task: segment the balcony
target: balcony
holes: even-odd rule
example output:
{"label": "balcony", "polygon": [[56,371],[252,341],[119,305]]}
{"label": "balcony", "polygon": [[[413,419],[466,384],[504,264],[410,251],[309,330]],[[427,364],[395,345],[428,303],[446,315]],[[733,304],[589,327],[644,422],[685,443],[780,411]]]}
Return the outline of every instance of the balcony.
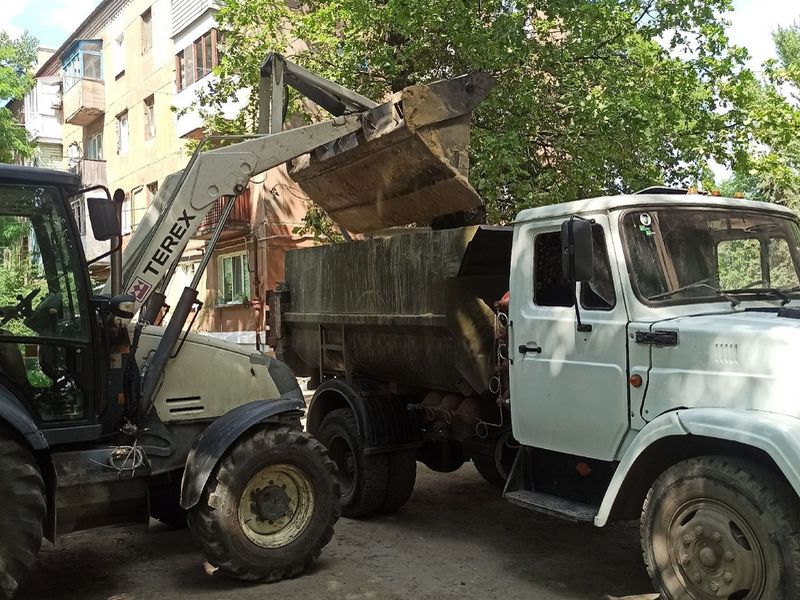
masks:
{"label": "balcony", "polygon": [[104,83],[98,80],[82,78],[77,81],[63,93],[63,113],[65,117],[65,122],[77,126],[86,126],[105,114],[105,96]]}
{"label": "balcony", "polygon": [[[227,239],[249,233],[251,227],[250,220],[251,216],[250,195],[249,187],[244,193],[236,198],[234,206],[226,222],[220,239]],[[194,237],[200,239],[209,239],[221,218],[227,198],[221,198],[216,201],[211,209],[199,226]]]}
{"label": "balcony", "polygon": [[107,185],[106,168],[106,161],[102,160],[80,159],[76,162],[70,164],[68,170],[81,176],[82,187],[87,187],[97,185]]}

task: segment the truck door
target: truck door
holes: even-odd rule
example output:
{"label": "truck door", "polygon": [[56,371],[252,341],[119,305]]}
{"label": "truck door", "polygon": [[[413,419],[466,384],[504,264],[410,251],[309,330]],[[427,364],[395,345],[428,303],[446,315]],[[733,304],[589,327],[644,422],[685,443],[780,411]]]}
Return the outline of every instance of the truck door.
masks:
{"label": "truck door", "polygon": [[511,409],[514,436],[522,444],[596,459],[613,460],[629,424],[627,388],[626,333],[627,316],[619,284],[607,216],[594,217],[593,231],[595,275],[592,281],[579,285],[578,294],[582,320],[593,328],[588,332],[577,332],[573,292],[568,282],[562,277],[560,230],[561,220],[546,224],[532,223],[519,225],[515,233],[512,267],[510,316],[512,321]]}

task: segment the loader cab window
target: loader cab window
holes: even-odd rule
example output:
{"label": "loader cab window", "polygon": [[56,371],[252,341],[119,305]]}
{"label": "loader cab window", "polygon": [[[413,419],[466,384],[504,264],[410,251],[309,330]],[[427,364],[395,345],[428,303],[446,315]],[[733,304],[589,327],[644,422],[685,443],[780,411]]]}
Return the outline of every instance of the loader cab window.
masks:
{"label": "loader cab window", "polygon": [[0,349],[0,376],[5,384],[15,388],[21,397],[29,399],[41,422],[75,421],[85,418],[83,389],[88,389],[91,368],[83,363],[89,353],[88,300],[82,286],[84,282],[81,257],[63,200],[56,188],[13,185],[0,185]]}

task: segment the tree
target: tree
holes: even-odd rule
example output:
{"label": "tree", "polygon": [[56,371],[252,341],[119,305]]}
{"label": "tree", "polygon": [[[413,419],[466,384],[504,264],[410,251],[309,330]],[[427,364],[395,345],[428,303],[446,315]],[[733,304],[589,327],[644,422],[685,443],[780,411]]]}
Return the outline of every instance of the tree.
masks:
{"label": "tree", "polygon": [[[6,104],[11,101],[22,99],[31,88],[34,82],[32,71],[36,58],[37,40],[26,33],[13,40],[6,32],[0,31],[0,104]],[[10,163],[18,156],[27,157],[32,153],[33,148],[28,139],[27,132],[17,121],[7,106],[1,106],[0,111],[0,162]]]}
{"label": "tree", "polygon": [[800,43],[800,21],[788,27],[778,28],[773,35],[778,59],[765,62],[763,80],[750,82],[747,93],[753,97],[750,124],[752,139],[748,156],[740,162],[732,177],[723,184],[723,191],[729,194],[736,191],[744,193],[747,197],[764,199],[788,205],[796,211],[800,211],[800,138],[797,133],[800,129]]}
{"label": "tree", "polygon": [[[654,184],[691,184],[702,176],[710,158],[738,169],[747,163],[754,135],[750,127],[758,85],[755,76],[744,67],[747,51],[730,45],[721,13],[731,8],[730,0],[477,0],[311,0],[302,10],[290,11],[283,0],[227,0],[218,15],[224,46],[218,82],[198,99],[212,131],[250,133],[255,126],[258,67],[268,52],[300,47],[293,59],[306,67],[375,99],[409,84],[457,75],[472,69],[487,69],[497,77],[497,87],[474,114],[470,181],[485,200],[490,221],[507,222],[520,208],[604,194],[626,192]],[[221,108],[244,85],[252,90],[249,104],[233,122],[220,118]],[[290,103],[290,115],[307,117],[297,99]],[[785,135],[785,122],[771,122]]]}

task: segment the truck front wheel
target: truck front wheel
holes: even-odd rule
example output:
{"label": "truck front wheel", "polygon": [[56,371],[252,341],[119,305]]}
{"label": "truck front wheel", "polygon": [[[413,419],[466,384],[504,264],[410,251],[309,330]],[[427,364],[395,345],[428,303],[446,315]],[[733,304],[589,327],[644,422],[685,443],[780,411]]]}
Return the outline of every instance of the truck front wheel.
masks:
{"label": "truck front wheel", "polygon": [[728,457],[701,457],[687,460],[670,467],[655,482],[647,495],[641,518],[642,547],[646,566],[656,588],[665,600],[706,599],[756,600],[763,598],[786,600],[797,598],[800,590],[800,514],[791,492],[778,477],[752,462]]}
{"label": "truck front wheel", "polygon": [[333,534],[333,527],[339,516],[339,487],[334,475],[335,467],[322,445],[307,433],[287,426],[261,428],[247,433],[226,453],[210,477],[199,503],[188,512],[188,522],[191,533],[211,564],[230,576],[246,580],[276,581],[298,575],[316,559]]}

